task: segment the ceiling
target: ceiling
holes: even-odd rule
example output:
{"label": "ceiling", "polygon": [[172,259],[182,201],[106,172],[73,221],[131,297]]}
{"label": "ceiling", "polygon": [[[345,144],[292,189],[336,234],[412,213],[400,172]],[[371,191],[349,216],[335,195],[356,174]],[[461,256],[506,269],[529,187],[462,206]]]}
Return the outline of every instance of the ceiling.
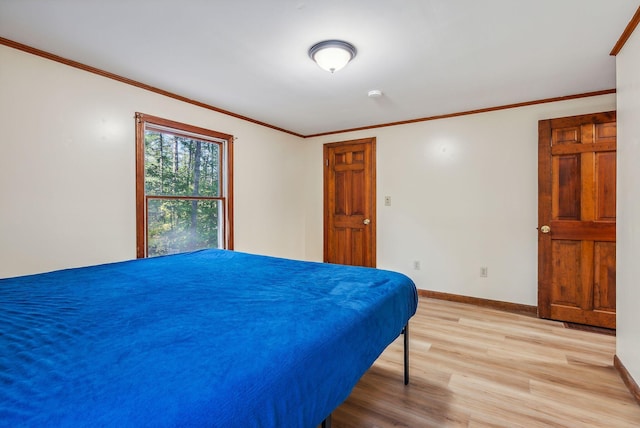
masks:
{"label": "ceiling", "polygon": [[[615,88],[615,58],[608,55],[639,6],[636,0],[224,0],[0,0],[0,36],[26,45],[305,136],[341,130]],[[343,39],[355,45],[359,54],[346,68],[332,75],[316,66],[307,55],[309,47],[324,39]],[[384,92],[381,98],[368,98],[366,93],[374,88]]]}

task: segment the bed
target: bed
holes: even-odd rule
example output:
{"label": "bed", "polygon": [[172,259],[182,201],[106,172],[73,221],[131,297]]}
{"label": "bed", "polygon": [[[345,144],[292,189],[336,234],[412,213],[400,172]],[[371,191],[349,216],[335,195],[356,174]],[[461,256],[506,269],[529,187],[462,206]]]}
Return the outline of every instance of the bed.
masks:
{"label": "bed", "polygon": [[417,308],[417,291],[411,280],[402,274],[382,270],[298,261],[223,250],[204,250],[196,252],[74,269],[0,280],[0,426],[143,426],[164,427],[187,426],[231,427],[313,427],[321,423],[349,394],[356,383],[386,347],[399,336]]}

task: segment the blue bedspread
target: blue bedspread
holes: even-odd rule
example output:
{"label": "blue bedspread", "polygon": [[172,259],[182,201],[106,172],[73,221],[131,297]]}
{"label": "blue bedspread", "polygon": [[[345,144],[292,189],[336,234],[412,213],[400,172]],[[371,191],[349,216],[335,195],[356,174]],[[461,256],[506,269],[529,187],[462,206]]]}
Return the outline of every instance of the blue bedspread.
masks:
{"label": "blue bedspread", "polygon": [[416,311],[417,295],[413,282],[404,275],[382,270],[297,261],[219,250],[202,251],[0,280],[0,426],[127,426],[292,427],[315,427],[347,397],[355,384]]}

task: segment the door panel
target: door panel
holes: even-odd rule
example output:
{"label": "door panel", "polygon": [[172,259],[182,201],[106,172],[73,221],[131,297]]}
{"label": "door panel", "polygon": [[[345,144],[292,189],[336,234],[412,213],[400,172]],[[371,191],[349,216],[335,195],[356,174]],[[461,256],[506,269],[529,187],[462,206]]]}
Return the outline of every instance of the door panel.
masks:
{"label": "door panel", "polygon": [[353,194],[350,199],[352,203],[351,211],[352,215],[360,215],[364,216],[366,211],[365,202],[366,204],[365,198],[356,196],[358,195],[362,195],[366,188],[365,181],[366,177],[363,169],[359,171],[352,171],[351,191]]}
{"label": "door panel", "polygon": [[348,195],[349,179],[351,178],[348,172],[340,171],[335,171],[335,194],[333,214],[343,216],[348,213],[348,202],[349,204]]}
{"label": "door panel", "polygon": [[615,222],[616,216],[616,152],[597,153],[596,165],[597,173],[597,183],[596,220]]}
{"label": "door panel", "polygon": [[615,243],[609,242],[597,242],[595,245],[595,265],[594,304],[594,309],[602,311],[615,311],[616,305],[615,285],[616,281],[615,261],[616,253]]}
{"label": "door panel", "polygon": [[615,328],[615,254],[616,208],[616,121],[615,112],[539,121],[539,198],[538,281],[538,310],[541,317],[611,328]]}
{"label": "door panel", "polygon": [[557,240],[552,243],[552,251],[554,263],[554,278],[552,278],[552,301],[558,304],[575,307],[579,307],[580,303],[578,297],[581,286],[581,273],[580,269],[581,247],[579,241],[567,241]]}
{"label": "door panel", "polygon": [[559,178],[554,183],[553,218],[565,220],[575,220],[579,219],[580,213],[581,200],[580,183],[578,179],[580,176],[580,166],[579,155],[564,155],[553,158],[553,173]]}
{"label": "door panel", "polygon": [[324,224],[325,233],[324,246],[324,262],[375,267],[375,139],[364,139],[328,144],[324,146],[325,171],[324,176]]}

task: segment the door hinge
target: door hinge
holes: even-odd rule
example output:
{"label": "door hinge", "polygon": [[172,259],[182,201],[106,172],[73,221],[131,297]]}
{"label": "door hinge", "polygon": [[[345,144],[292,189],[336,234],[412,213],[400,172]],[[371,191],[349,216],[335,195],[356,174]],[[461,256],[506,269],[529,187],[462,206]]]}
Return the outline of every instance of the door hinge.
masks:
{"label": "door hinge", "polygon": [[325,161],[325,166],[329,166],[329,161],[327,158]]}

